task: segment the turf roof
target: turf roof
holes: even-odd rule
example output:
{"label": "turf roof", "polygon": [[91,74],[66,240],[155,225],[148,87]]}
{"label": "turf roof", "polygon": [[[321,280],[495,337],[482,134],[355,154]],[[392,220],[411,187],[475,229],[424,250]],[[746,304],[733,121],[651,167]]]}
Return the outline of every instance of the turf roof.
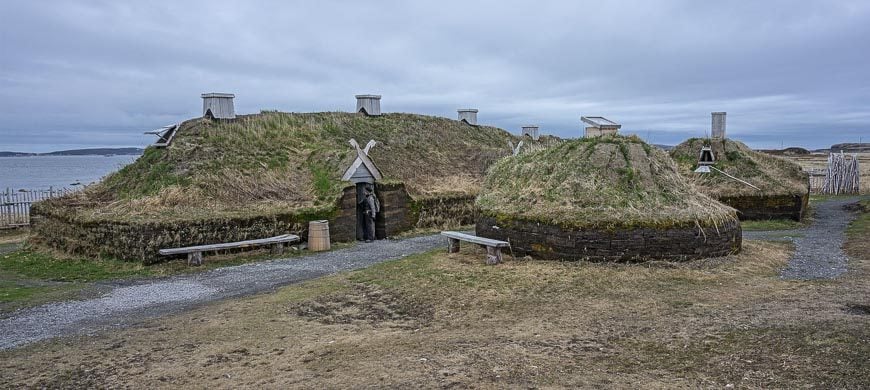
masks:
{"label": "turf roof", "polygon": [[456,120],[424,115],[393,113],[372,117],[351,113],[287,113],[267,111],[259,114],[241,116],[232,121],[213,121],[197,118],[184,122],[170,146],[164,149],[148,148],[138,160],[76,196],[55,201],[53,206],[63,207],[83,218],[126,220],[161,220],[263,215],[301,210],[334,208],[342,187],[350,183],[340,181],[343,172],[357,156],[347,141],[352,138],[363,144],[373,139],[379,143],[369,152],[388,182],[403,182],[413,196],[443,196],[457,194],[477,194],[487,167],[496,160],[510,153],[508,141],[518,142],[518,138],[501,129],[487,126],[471,126]]}
{"label": "turf roof", "polygon": [[[785,195],[802,195],[807,193],[807,177],[798,164],[779,157],[752,150],[741,142],[729,139],[720,140],[692,138],[675,147],[670,153],[678,165],[680,172],[703,192],[714,197]],[[714,170],[710,173],[703,174],[693,173],[697,166],[699,153],[703,146],[710,146],[716,158],[714,167],[728,174],[750,183],[761,189],[752,188]]]}
{"label": "turf roof", "polygon": [[476,204],[482,212],[501,218],[516,218],[578,228],[664,227],[694,225],[712,226],[736,219],[736,211],[698,192],[678,171],[675,165],[665,152],[649,145],[637,138],[616,135],[570,140],[546,149],[501,160],[490,168]]}

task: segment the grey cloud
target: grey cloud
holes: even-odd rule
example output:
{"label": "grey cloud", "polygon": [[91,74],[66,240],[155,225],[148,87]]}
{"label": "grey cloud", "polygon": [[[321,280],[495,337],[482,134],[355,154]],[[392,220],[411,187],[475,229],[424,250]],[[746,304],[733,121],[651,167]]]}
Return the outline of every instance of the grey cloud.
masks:
{"label": "grey cloud", "polygon": [[239,112],[278,109],[293,111],[352,110],[354,93],[382,93],[385,111],[406,111],[454,117],[456,107],[480,107],[480,120],[516,132],[523,123],[540,123],[544,131],[564,136],[580,135],[580,115],[601,114],[625,124],[623,129],[662,143],[675,143],[709,129],[709,111],[728,111],[729,134],[760,148],[785,144],[818,147],[870,135],[870,72],[866,65],[870,56],[870,3],[863,1],[829,1],[701,2],[694,1],[540,2],[399,2],[300,2],[266,1],[127,2],[83,1],[12,1],[0,3],[0,132],[4,139],[0,149],[31,145],[33,150],[59,145],[145,145],[142,131],[199,114],[199,92],[234,91]]}

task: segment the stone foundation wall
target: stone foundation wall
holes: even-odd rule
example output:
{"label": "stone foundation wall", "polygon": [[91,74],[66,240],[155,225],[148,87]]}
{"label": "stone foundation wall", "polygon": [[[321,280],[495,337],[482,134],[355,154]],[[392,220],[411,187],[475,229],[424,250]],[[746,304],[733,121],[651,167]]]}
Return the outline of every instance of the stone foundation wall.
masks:
{"label": "stone foundation wall", "polygon": [[246,218],[224,218],[194,221],[148,222],[80,221],[45,210],[37,203],[31,208],[31,221],[34,242],[70,253],[91,257],[104,256],[152,264],[167,258],[158,255],[158,249],[256,239],[285,234],[297,234],[305,241],[307,235],[307,224],[308,220],[329,219],[335,213],[327,212],[300,215],[294,214],[283,214]]}
{"label": "stone foundation wall", "polygon": [[742,220],[790,219],[800,221],[808,206],[809,194],[802,195],[741,196],[737,197],[722,197],[717,200],[738,210],[738,217]]}
{"label": "stone foundation wall", "polygon": [[663,229],[641,228],[614,231],[600,230],[571,230],[556,226],[514,219],[509,222],[498,223],[496,218],[479,214],[476,225],[476,235],[510,242],[514,255],[520,257],[528,255],[539,259],[605,261],[624,261],[661,260],[678,261],[721,256],[739,252],[742,242],[741,227],[737,220],[719,228],[707,227],[701,231],[696,227]]}

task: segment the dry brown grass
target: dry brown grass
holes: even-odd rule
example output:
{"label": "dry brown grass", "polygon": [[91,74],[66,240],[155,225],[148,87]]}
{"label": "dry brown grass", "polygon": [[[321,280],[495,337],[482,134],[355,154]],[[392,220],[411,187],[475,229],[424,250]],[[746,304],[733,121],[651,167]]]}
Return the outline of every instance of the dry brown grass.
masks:
{"label": "dry brown grass", "polygon": [[517,218],[577,228],[605,228],[624,227],[719,226],[736,219],[736,211],[698,192],[678,171],[674,163],[665,152],[644,143],[637,137],[606,136],[562,142],[548,148],[503,159],[491,167],[476,205],[484,212],[499,218]]}
{"label": "dry brown grass", "polygon": [[459,172],[456,175],[444,177],[437,177],[429,175],[422,175],[416,178],[413,187],[408,189],[424,196],[441,196],[454,194],[469,195],[475,195],[479,193],[484,179],[478,175],[472,175]]}
{"label": "dry brown grass", "polygon": [[411,195],[477,194],[487,167],[509,153],[508,141],[516,142],[518,138],[503,130],[486,126],[473,127],[455,120],[415,114],[387,114],[380,117],[370,117],[349,113],[293,113],[265,112],[260,114],[243,116],[232,122],[215,122],[195,118],[183,123],[171,146],[164,149],[149,148],[139,159],[90,189],[74,196],[49,202],[68,215],[120,220],[134,219],[190,219],[204,216],[219,217],[240,212],[250,206],[255,211],[274,203],[276,211],[334,206],[343,186],[340,177],[356,157],[347,140],[353,138],[363,144],[371,140],[379,142],[369,153],[388,182],[404,182]]}
{"label": "dry brown grass", "polygon": [[475,248],[451,256],[439,253],[416,256],[353,273],[335,276],[281,289],[278,293],[219,303],[102,336],[64,340],[0,354],[3,359],[0,386],[97,387],[303,387],[336,388],[377,386],[398,388],[435,387],[628,387],[633,388],[722,387],[729,383],[744,388],[861,387],[870,381],[869,355],[870,317],[849,310],[869,297],[870,259],[855,261],[847,277],[827,282],[780,281],[777,271],[786,263],[790,249],[786,244],[749,242],[739,256],[687,263],[599,264],[511,260],[497,267],[482,266],[482,252]]}

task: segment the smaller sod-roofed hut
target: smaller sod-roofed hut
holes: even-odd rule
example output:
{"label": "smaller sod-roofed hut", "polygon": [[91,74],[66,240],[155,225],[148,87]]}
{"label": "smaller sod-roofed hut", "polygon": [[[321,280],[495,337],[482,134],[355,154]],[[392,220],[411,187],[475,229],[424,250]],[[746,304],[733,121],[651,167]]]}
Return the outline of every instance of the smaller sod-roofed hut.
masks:
{"label": "smaller sod-roofed hut", "polygon": [[479,213],[476,223],[476,234],[485,237],[509,241],[516,255],[548,259],[628,261],[651,259],[682,260],[726,255],[740,250],[741,242],[741,228],[734,210],[695,190],[680,173],[665,152],[648,145],[636,137],[606,135],[563,142],[549,148],[504,159],[491,166],[476,202]]}
{"label": "smaller sod-roofed hut", "polygon": [[[785,218],[800,220],[806,210],[809,192],[807,175],[798,164],[765,153],[754,151],[741,142],[729,139],[712,139],[692,138],[680,144],[671,151],[671,155],[677,163],[681,173],[691,181],[698,190],[738,210],[739,218],[746,220],[771,219],[781,219]],[[699,160],[699,151],[708,145],[712,151],[715,161],[709,173],[695,173]],[[734,178],[742,180],[752,185],[745,184]]]}

